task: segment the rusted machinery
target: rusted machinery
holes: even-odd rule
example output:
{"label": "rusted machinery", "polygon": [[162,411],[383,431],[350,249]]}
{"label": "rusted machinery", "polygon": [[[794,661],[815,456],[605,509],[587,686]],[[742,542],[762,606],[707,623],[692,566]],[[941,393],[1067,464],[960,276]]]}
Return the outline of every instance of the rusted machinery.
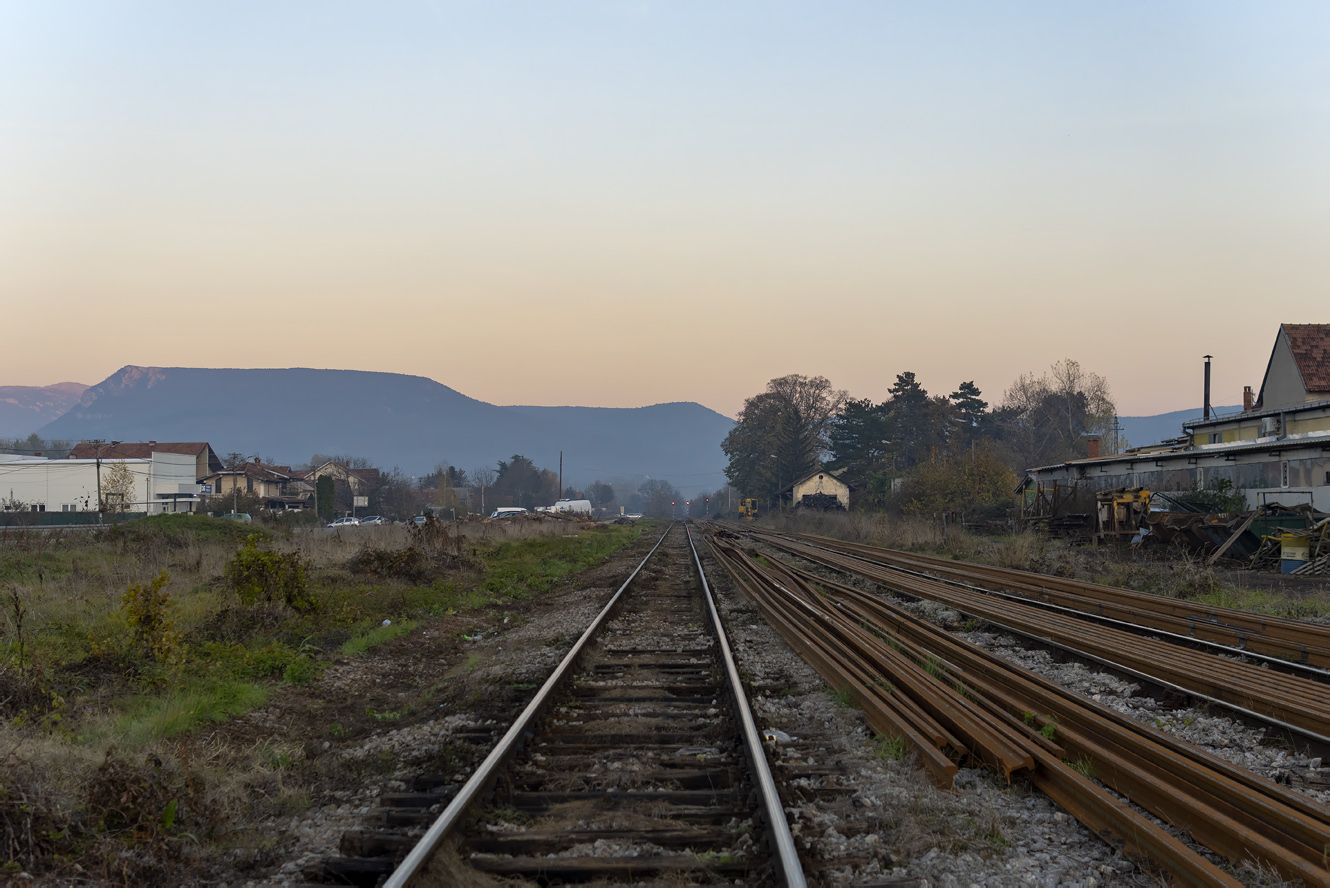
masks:
{"label": "rusted machinery", "polygon": [[758,514],[758,509],[757,500],[753,498],[742,499],[739,505],[739,516],[745,520],[751,521],[755,520]]}
{"label": "rusted machinery", "polygon": [[1096,492],[1096,528],[1093,538],[1094,545],[1129,542],[1139,533],[1143,520],[1148,516],[1151,492],[1143,488],[1121,488]]}

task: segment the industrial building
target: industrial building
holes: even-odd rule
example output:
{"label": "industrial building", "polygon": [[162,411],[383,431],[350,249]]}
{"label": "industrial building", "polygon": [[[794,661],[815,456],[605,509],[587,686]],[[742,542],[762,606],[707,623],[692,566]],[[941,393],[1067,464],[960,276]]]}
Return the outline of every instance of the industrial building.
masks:
{"label": "industrial building", "polygon": [[1097,457],[1092,441],[1089,458],[1030,469],[1023,488],[1027,503],[1039,500],[1055,501],[1070,488],[1097,490],[1137,488],[1166,492],[1232,485],[1233,492],[1243,496],[1249,509],[1275,502],[1288,507],[1307,504],[1320,511],[1330,512],[1330,324],[1281,325],[1258,393],[1246,388],[1242,412],[1221,416],[1209,410],[1208,363],[1204,413],[1200,418],[1183,424],[1178,439],[1154,446],[1132,448],[1113,456]]}
{"label": "industrial building", "polygon": [[124,464],[133,479],[132,490],[124,500],[114,504],[117,510],[134,513],[190,512],[198,501],[199,486],[196,480],[196,459],[194,455],[153,451],[149,457],[118,460],[98,459],[49,459],[0,454],[0,501],[9,512],[17,508],[33,512],[98,512],[98,476],[105,480],[112,466]]}

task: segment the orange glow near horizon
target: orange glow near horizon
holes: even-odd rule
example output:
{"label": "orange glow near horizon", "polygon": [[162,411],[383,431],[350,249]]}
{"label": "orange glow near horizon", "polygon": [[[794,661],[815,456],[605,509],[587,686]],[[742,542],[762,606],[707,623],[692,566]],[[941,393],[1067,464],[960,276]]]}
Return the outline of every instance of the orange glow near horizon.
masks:
{"label": "orange glow near horizon", "polygon": [[347,5],[122,11],[90,5],[73,16],[34,2],[0,9],[0,302],[6,331],[0,385],[95,384],[124,365],[364,369],[422,375],[492,404],[627,406],[695,400],[729,416],[776,375],[823,375],[854,396],[883,400],[897,373],[909,370],[935,395],[973,379],[994,405],[1014,378],[1070,357],[1107,379],[1123,416],[1200,407],[1203,354],[1214,354],[1214,403],[1240,404],[1243,385],[1258,386],[1279,323],[1330,322],[1324,293],[1330,277],[1330,125],[1319,90],[1330,64],[1316,43],[1330,17],[1325,9],[1081,8],[1038,2],[1019,12],[966,3],[960,12],[851,3],[832,9],[584,3],[509,17],[469,4],[413,4],[378,12]]}

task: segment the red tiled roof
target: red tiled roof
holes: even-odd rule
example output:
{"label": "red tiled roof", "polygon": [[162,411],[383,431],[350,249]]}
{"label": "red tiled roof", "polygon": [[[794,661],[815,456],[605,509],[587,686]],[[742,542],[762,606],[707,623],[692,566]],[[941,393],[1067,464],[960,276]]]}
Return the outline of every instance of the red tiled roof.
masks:
{"label": "red tiled roof", "polygon": [[1330,324],[1283,324],[1282,329],[1288,339],[1291,350],[1308,392],[1330,392]]}
{"label": "red tiled roof", "polygon": [[[170,453],[197,456],[210,446],[205,442],[171,442],[159,443],[139,442],[122,442],[114,446],[108,443],[100,444],[100,455],[102,459],[150,459],[152,452]],[[80,442],[70,453],[69,458],[78,459],[88,459],[97,458],[99,445],[91,442]]]}

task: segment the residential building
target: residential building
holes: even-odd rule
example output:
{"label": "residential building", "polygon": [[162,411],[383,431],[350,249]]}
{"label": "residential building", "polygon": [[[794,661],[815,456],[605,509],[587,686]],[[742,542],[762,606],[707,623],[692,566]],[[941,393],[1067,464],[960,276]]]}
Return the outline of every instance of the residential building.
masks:
{"label": "residential building", "polygon": [[206,476],[201,480],[210,490],[210,496],[225,505],[227,497],[233,497],[237,494],[252,494],[260,498],[262,509],[277,510],[303,509],[309,505],[304,491],[288,466],[267,465],[256,459],[241,466],[229,469],[221,469]]}

